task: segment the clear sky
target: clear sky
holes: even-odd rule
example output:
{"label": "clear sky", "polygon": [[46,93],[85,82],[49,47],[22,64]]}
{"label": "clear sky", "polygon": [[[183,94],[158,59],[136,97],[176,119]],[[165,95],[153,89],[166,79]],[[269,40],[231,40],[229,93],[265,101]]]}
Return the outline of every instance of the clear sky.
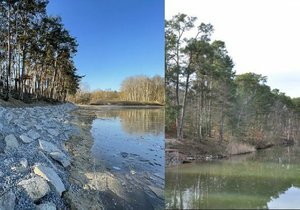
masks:
{"label": "clear sky", "polygon": [[75,63],[81,75],[86,75],[82,82],[89,84],[91,90],[98,89],[107,89],[118,90],[123,79],[129,76],[140,75],[146,75],[153,76],[157,74],[164,76],[164,0],[50,0],[47,9],[49,15],[60,15],[65,26],[77,40],[79,44],[78,52],[75,58]]}
{"label": "clear sky", "polygon": [[300,97],[300,0],[165,0],[165,11],[166,19],[170,19],[174,15],[180,13],[198,17],[198,22],[210,23],[214,26],[215,30],[213,38],[225,41],[228,50],[235,64],[235,70],[238,74],[248,72],[254,72],[268,77],[268,84],[272,89],[277,87],[281,91],[292,97]]}

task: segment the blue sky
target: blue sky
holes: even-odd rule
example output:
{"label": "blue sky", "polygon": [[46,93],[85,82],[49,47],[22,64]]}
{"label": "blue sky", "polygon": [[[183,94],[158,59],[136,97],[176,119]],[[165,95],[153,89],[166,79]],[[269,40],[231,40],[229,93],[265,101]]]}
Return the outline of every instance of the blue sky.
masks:
{"label": "blue sky", "polygon": [[164,0],[62,0],[50,0],[47,9],[49,15],[60,15],[65,26],[70,32],[72,36],[76,37],[79,44],[78,51],[75,58],[75,63],[78,69],[79,75],[86,75],[82,82],[89,84],[91,90],[100,89],[107,89],[118,90],[123,79],[130,76],[139,75],[146,75],[153,76],[157,74],[164,76]]}

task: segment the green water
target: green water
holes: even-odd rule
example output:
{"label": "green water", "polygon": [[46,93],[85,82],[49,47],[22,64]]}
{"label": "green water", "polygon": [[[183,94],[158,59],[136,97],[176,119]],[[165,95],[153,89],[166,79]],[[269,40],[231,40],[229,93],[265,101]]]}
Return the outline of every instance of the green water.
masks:
{"label": "green water", "polygon": [[166,179],[165,192],[166,208],[171,209],[214,209],[218,208],[227,209],[239,209],[243,208],[258,209],[270,209],[279,208],[283,209],[300,208],[300,147],[276,147],[247,155],[237,156],[225,160],[208,161],[195,164],[187,164],[166,169]]}

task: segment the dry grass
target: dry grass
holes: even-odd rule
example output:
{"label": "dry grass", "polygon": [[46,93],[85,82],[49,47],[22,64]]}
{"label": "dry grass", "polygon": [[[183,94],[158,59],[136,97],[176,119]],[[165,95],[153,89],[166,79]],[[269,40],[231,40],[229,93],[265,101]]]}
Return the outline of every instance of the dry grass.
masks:
{"label": "dry grass", "polygon": [[235,141],[231,141],[227,146],[226,151],[229,155],[233,155],[242,154],[248,153],[256,151],[255,147],[251,145],[248,144]]}

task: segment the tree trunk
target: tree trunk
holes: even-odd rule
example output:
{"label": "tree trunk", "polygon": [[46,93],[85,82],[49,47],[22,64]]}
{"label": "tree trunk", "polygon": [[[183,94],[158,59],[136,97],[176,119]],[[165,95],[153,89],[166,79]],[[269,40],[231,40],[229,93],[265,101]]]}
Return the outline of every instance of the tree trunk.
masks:
{"label": "tree trunk", "polygon": [[223,141],[224,131],[224,100],[222,100],[221,112],[221,116],[220,129],[220,134],[219,132],[220,137],[220,141]]}
{"label": "tree trunk", "polygon": [[51,85],[50,98],[53,99],[53,97],[54,91],[56,78],[57,74],[57,70],[56,61],[55,59],[54,66],[54,76],[53,74]]}
{"label": "tree trunk", "polygon": [[183,138],[183,126],[185,114],[186,104],[187,97],[189,85],[189,80],[190,74],[188,73],[187,75],[185,89],[184,95],[183,102],[180,115],[180,119],[179,136],[179,140],[182,140]]}
{"label": "tree trunk", "polygon": [[11,28],[10,17],[11,9],[11,5],[9,2],[8,13],[8,40],[7,44],[8,54],[8,64],[7,68],[6,83],[6,91],[5,98],[3,99],[8,100],[9,98],[10,86],[10,82],[11,66]]}

